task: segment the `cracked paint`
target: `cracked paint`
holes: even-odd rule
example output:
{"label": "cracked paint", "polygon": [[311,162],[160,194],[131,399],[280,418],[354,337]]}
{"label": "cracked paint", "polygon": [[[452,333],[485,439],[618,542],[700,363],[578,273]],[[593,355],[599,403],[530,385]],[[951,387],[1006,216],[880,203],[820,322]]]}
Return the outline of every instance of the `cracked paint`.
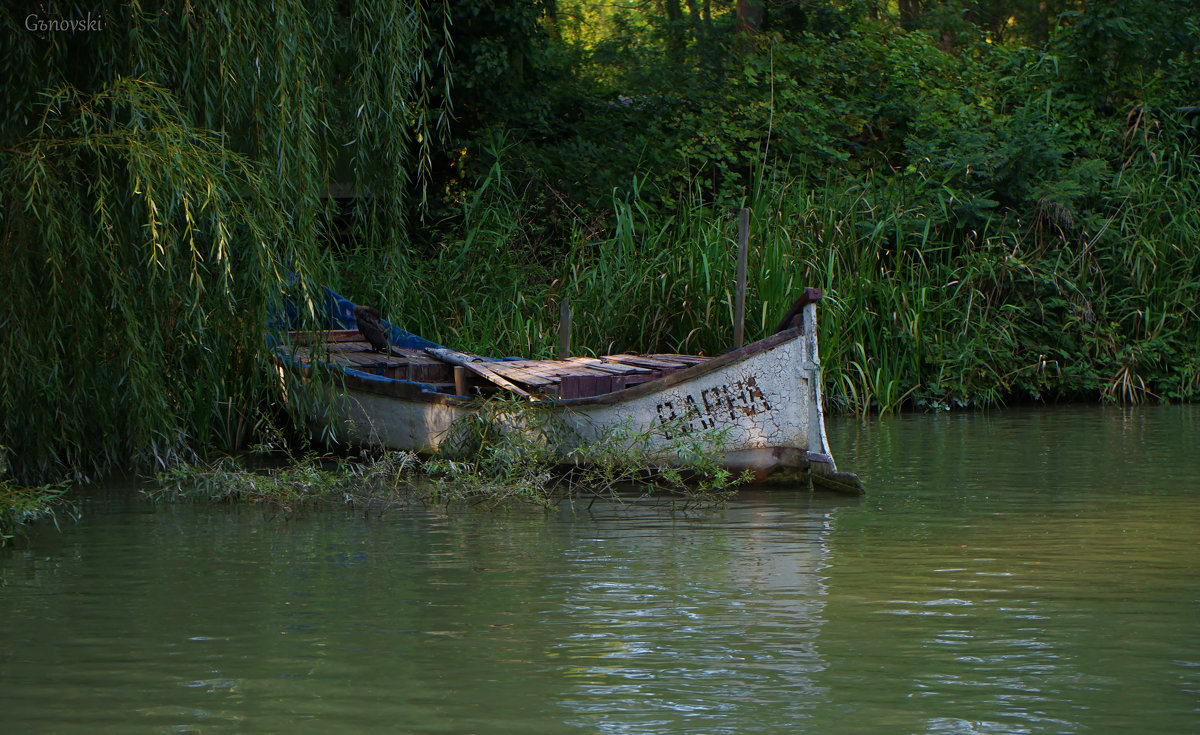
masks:
{"label": "cracked paint", "polygon": [[708,431],[720,431],[731,450],[780,447],[810,448],[809,427],[814,398],[812,376],[817,366],[809,360],[808,337],[802,336],[747,357],[743,360],[657,393],[612,405],[579,407],[584,421],[574,422],[578,430],[590,439],[599,434],[596,428],[628,422],[636,429],[655,429],[666,450],[671,440]]}
{"label": "cracked paint", "polygon": [[[755,375],[750,374],[731,383],[722,383],[699,390],[699,400],[691,393],[684,394],[681,407],[676,399],[664,400],[656,405],[656,411],[660,426],[674,427],[685,436],[697,431],[709,430],[736,421],[741,417],[747,417],[772,411],[772,407],[762,390]],[[669,428],[664,428],[665,438],[670,439],[674,432]]]}

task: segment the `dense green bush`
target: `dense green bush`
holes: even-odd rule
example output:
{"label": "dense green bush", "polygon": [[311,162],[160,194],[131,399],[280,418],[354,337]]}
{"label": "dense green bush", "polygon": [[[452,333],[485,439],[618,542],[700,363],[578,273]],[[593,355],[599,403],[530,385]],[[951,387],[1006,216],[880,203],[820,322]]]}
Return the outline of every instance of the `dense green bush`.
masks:
{"label": "dense green bush", "polygon": [[[484,178],[495,197],[487,213],[513,225],[493,245],[512,254],[515,239],[557,244],[541,248],[534,280],[497,305],[506,319],[475,319],[478,328],[459,328],[493,301],[462,304],[434,319],[413,316],[424,328],[480,346],[549,351],[556,300],[565,294],[586,307],[589,320],[575,331],[590,349],[716,350],[729,346],[733,209],[751,205],[755,218],[750,335],[761,336],[799,285],[825,286],[825,366],[836,405],[860,410],[985,404],[1030,398],[1195,399],[1196,362],[1187,348],[1200,338],[1188,294],[1196,289],[1199,220],[1189,202],[1198,184],[1196,129],[1179,110],[1200,102],[1193,69],[1200,13],[1175,2],[1062,6],[1063,22],[1042,28],[1026,8],[1003,23],[980,6],[956,21],[951,36],[935,31],[950,22],[944,8],[922,5],[925,14],[900,24],[866,10],[845,13],[835,31],[777,23],[773,32],[743,38],[729,32],[722,41],[689,30],[683,47],[627,41],[666,22],[651,15],[621,22],[577,60],[579,89],[568,95],[574,114],[550,118],[535,134],[513,129],[504,146],[472,147],[493,164]],[[494,252],[485,236],[454,255],[473,263]],[[471,232],[474,212],[464,210],[463,227]],[[628,315],[609,304],[638,304]],[[494,187],[501,169],[510,183]]]}

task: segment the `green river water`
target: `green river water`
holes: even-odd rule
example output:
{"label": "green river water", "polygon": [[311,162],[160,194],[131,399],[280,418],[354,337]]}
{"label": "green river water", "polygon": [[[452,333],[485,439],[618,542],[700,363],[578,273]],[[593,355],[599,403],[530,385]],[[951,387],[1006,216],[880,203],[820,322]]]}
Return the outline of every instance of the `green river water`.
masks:
{"label": "green river water", "polygon": [[492,512],[414,508],[373,516],[336,510],[280,519],[258,509],[146,505],[127,489],[98,490],[85,498],[81,523],[36,530],[27,548],[0,550],[0,734],[31,733],[865,733],[1200,733],[1200,406],[1134,409],[1064,408],[830,422],[831,444],[842,468],[861,472],[869,492],[862,500],[781,490],[747,492],[723,509],[686,514],[637,505]]}

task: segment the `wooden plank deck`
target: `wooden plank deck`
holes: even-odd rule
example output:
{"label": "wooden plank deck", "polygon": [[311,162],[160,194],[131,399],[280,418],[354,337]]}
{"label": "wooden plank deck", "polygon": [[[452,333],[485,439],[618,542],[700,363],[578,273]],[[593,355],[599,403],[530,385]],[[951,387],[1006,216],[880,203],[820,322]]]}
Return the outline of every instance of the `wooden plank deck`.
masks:
{"label": "wooden plank deck", "polygon": [[[589,397],[621,390],[706,361],[711,358],[691,355],[665,354],[639,355],[620,354],[598,357],[571,357],[564,360],[485,360],[480,364],[492,372],[530,392],[550,397],[573,398]],[[334,330],[324,334],[320,348],[327,361],[377,375],[439,385],[439,390],[453,384],[452,366],[420,350],[395,348],[392,355],[374,351],[356,330]],[[292,356],[304,363],[313,362],[314,341],[310,335],[293,332]],[[468,385],[476,393],[493,393],[498,387],[471,374]]]}

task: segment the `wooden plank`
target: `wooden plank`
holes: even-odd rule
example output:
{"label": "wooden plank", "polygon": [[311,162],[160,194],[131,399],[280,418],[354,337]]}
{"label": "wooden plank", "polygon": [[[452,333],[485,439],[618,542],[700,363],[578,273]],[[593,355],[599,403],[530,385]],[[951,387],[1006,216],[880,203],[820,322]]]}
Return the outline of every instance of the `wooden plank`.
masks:
{"label": "wooden plank", "polygon": [[290,342],[296,344],[310,344],[314,342],[333,343],[340,342],[365,341],[360,332],[356,329],[348,330],[325,330],[313,332],[298,330],[288,332]]}
{"label": "wooden plank", "polygon": [[548,361],[530,366],[524,369],[530,373],[544,377],[553,380],[558,380],[564,373],[560,370],[555,368],[552,361]]}
{"label": "wooden plank", "polygon": [[567,376],[560,382],[560,397],[564,399],[572,399],[584,397],[581,389],[580,376]]}
{"label": "wooden plank", "polygon": [[369,351],[373,348],[366,341],[352,342],[348,341],[337,343],[328,343],[324,345],[324,349],[331,354],[341,354],[362,351]]}
{"label": "wooden plank", "polygon": [[539,364],[538,369],[545,374],[560,376],[567,375],[591,375],[595,376],[609,374],[611,371],[600,369],[594,366],[572,360],[566,361],[543,361]]}
{"label": "wooden plank", "polygon": [[533,376],[544,381],[556,382],[565,372],[559,368],[555,367],[558,363],[554,361],[538,361],[521,368],[522,373]]}
{"label": "wooden plank", "polygon": [[490,369],[487,363],[478,356],[466,354],[443,348],[426,348],[426,352],[450,364],[459,365],[504,388],[533,401],[539,400],[538,398],[504,378]]}
{"label": "wooden plank", "polygon": [[566,360],[570,354],[571,328],[571,322],[572,314],[568,297],[564,297],[560,304],[559,340],[558,343],[558,360]]}
{"label": "wooden plank", "polygon": [[359,353],[350,353],[338,356],[338,359],[330,361],[345,364],[349,364],[359,366],[367,365],[372,366],[378,365],[396,367],[403,365],[405,361],[397,359],[393,357],[388,357],[381,353],[369,352],[361,352]]}
{"label": "wooden plank", "polygon": [[493,371],[506,376],[517,376],[512,379],[526,380],[542,383],[549,381],[555,381],[562,373],[556,361],[498,361],[484,363]]}
{"label": "wooden plank", "polygon": [[637,368],[620,369],[605,369],[598,364],[594,365],[580,364],[574,361],[527,361],[515,366],[513,362],[499,362],[487,363],[489,368],[513,381],[539,387],[558,383],[566,376],[600,377],[609,376],[616,372],[624,373],[641,370]]}
{"label": "wooden plank", "polygon": [[489,366],[492,370],[504,377],[512,381],[535,387],[553,384],[555,381],[551,378],[539,375],[524,368],[518,367],[514,367],[509,363],[490,363]]}
{"label": "wooden plank", "polygon": [[607,362],[597,358],[573,357],[569,361],[580,363],[594,369],[599,370],[618,375],[622,375],[646,371],[647,369],[634,366],[611,362]]}
{"label": "wooden plank", "polygon": [[617,374],[637,374],[644,371],[625,373],[618,373],[601,369],[577,366],[572,367],[562,366],[548,366],[542,368],[539,374],[554,382],[558,382],[567,377],[592,377],[597,378],[610,377]]}
{"label": "wooden plank", "polygon": [[[573,398],[585,398],[608,392],[608,384],[601,386],[600,382],[601,378],[597,376],[577,375],[565,375],[561,382],[561,397],[566,399]],[[611,377],[606,375],[603,379],[607,381]]]}
{"label": "wooden plank", "polygon": [[624,375],[589,376],[581,375],[570,375],[563,378],[561,384],[561,398],[586,398],[610,393],[624,389],[632,378]]}
{"label": "wooden plank", "polygon": [[682,362],[686,364],[697,364],[709,361],[710,357],[691,355],[668,353],[657,353],[648,356],[655,358],[659,358],[677,362]]}
{"label": "wooden plank", "polygon": [[688,364],[680,362],[658,357],[630,355],[608,355],[605,359],[615,362],[634,365],[658,370],[666,368],[679,368],[686,367]]}
{"label": "wooden plank", "polygon": [[537,364],[540,361],[527,359],[521,360],[500,360],[491,362],[488,364],[495,366],[522,368]]}
{"label": "wooden plank", "polygon": [[626,376],[626,388],[657,380],[665,376],[667,373],[660,371],[650,373],[630,376]]}
{"label": "wooden plank", "polygon": [[435,362],[430,364],[416,364],[409,366],[412,370],[412,375],[411,380],[422,383],[433,383],[450,382],[452,379],[452,366],[439,362]]}
{"label": "wooden plank", "polygon": [[575,375],[595,377],[610,376],[612,372],[588,366],[565,362],[560,364],[555,369],[562,375]]}

